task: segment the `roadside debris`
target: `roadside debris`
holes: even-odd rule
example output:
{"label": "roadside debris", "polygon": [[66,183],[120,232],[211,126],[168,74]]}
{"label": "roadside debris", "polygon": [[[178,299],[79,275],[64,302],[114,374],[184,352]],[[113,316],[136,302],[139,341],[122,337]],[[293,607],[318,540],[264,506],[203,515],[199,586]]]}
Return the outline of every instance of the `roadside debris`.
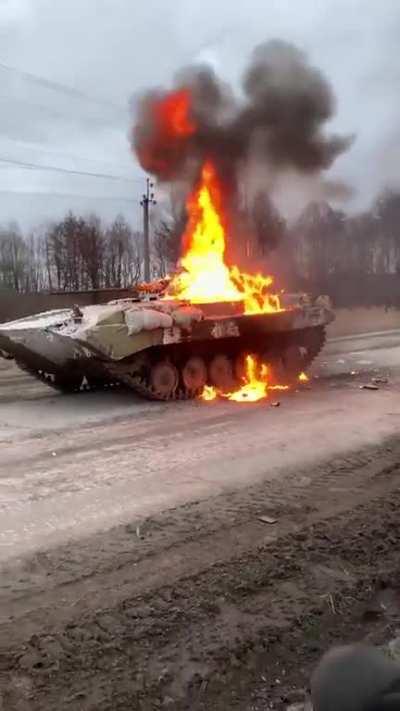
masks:
{"label": "roadside debris", "polygon": [[372,383],[368,383],[366,384],[360,385],[360,389],[372,390],[375,391],[379,390],[379,387],[376,385]]}
{"label": "roadside debris", "polygon": [[298,381],[301,383],[308,383],[309,381],[309,377],[305,372],[301,372],[298,377]]}
{"label": "roadside debris", "polygon": [[279,407],[281,405],[280,401],[275,401],[271,402],[271,407]]}
{"label": "roadside debris", "polygon": [[286,707],[286,711],[312,711],[312,706],[310,701],[305,701],[307,702],[303,703],[292,704]]}
{"label": "roadside debris", "polygon": [[337,614],[337,612],[335,606],[333,595],[330,593],[322,596],[322,597],[326,599],[328,603],[333,614]]}
{"label": "roadside debris", "polygon": [[208,685],[208,681],[204,679],[203,680],[201,683],[200,690],[200,694],[204,694],[206,690]]}
{"label": "roadside debris", "polygon": [[277,523],[277,519],[266,515],[262,515],[264,516],[259,516],[258,519],[260,522],[272,525]]}
{"label": "roadside debris", "polygon": [[389,378],[381,377],[373,377],[372,379],[372,383],[375,384],[386,384],[389,382],[388,379]]}

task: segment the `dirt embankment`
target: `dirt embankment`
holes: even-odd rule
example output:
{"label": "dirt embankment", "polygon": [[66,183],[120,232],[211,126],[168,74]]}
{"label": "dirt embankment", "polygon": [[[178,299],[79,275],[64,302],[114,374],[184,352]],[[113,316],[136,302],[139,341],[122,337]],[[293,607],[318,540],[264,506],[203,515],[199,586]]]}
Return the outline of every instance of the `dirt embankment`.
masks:
{"label": "dirt embankment", "polygon": [[[142,527],[125,526],[11,565],[1,571],[0,604],[0,687],[5,711],[42,711],[74,709],[81,711],[149,710],[158,708],[245,711],[284,707],[307,682],[310,667],[332,640],[383,632],[379,615],[366,615],[377,587],[397,585],[400,570],[398,513],[400,502],[400,442],[393,440],[380,447],[360,452],[302,471],[290,471],[285,478],[189,504],[150,519]],[[384,623],[385,631],[399,622],[396,611]]]}
{"label": "dirt embankment", "polygon": [[330,338],[354,335],[371,332],[375,332],[400,329],[400,310],[396,309],[385,309],[382,307],[360,308],[344,309],[338,309],[335,311],[336,319],[328,328],[328,337]]}

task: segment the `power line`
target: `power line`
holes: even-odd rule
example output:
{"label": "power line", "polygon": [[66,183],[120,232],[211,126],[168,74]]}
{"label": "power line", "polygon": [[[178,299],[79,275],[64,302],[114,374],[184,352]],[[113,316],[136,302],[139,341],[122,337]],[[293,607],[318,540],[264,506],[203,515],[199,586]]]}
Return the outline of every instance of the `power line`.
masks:
{"label": "power line", "polygon": [[[77,121],[81,123],[93,125],[94,121],[107,125],[111,120],[109,116],[102,116],[101,121],[99,116],[97,115],[95,119],[89,114],[85,115],[79,114],[74,110],[74,114],[59,111],[50,106],[47,106],[43,104],[31,101],[24,97],[9,96],[9,97],[2,95],[0,101],[6,102],[8,107],[12,102],[33,108],[46,113],[49,116],[53,118],[60,119],[66,122],[75,122]],[[113,118],[113,126],[115,122]]]}
{"label": "power line", "polygon": [[68,169],[57,166],[44,165],[0,157],[0,162],[21,167],[27,169],[56,172],[75,175],[80,175],[84,176],[119,181],[130,183],[134,183],[143,182],[139,179],[134,179],[122,176],[118,176],[110,174],[97,173]]}
{"label": "power line", "polygon": [[91,96],[82,91],[70,86],[46,78],[6,64],[0,61],[0,69],[7,72],[19,75],[20,76],[27,81],[44,87],[51,90],[60,92],[72,97],[87,101],[101,106],[111,108],[115,111],[126,113],[126,109],[108,100],[99,97]]}
{"label": "power line", "polygon": [[[18,104],[22,104],[31,108],[38,109],[46,112],[50,116],[57,118],[63,118],[65,121],[68,117],[60,111],[58,111],[52,107],[46,106],[37,102],[33,102],[24,97],[10,96],[0,95],[0,101],[5,102],[9,107],[12,101],[13,102]],[[77,117],[80,119],[87,122],[92,120],[88,115],[83,117]]]}
{"label": "power line", "polygon": [[[55,150],[48,150],[47,148],[43,148],[43,144],[26,141],[22,141],[12,138],[10,140],[14,144],[21,146],[25,150],[27,149],[51,156],[56,156],[66,158],[75,161],[82,161],[110,167],[118,169],[125,169],[130,170],[131,166],[127,165],[118,165],[110,162],[69,153]],[[132,178],[132,180],[137,180],[137,182],[143,182],[144,178]]]}
{"label": "power line", "polygon": [[25,196],[30,197],[53,197],[56,199],[77,199],[102,201],[121,202],[126,202],[130,204],[140,204],[140,200],[126,196],[102,196],[82,195],[74,193],[47,191],[30,191],[22,190],[0,189],[0,195],[13,195],[23,197]]}

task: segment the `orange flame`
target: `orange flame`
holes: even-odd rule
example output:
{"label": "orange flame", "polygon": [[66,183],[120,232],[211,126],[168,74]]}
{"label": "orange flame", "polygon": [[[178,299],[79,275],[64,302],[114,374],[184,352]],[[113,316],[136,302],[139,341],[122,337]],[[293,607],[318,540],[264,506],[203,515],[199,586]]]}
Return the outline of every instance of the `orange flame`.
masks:
{"label": "orange flame", "polygon": [[211,401],[217,398],[217,391],[215,387],[213,386],[205,385],[202,392],[201,397],[204,401]]}
{"label": "orange flame", "polygon": [[144,112],[141,125],[136,126],[134,133],[135,147],[141,164],[145,171],[156,175],[164,180],[172,179],[185,157],[191,137],[196,131],[196,125],[192,116],[190,92],[184,88],[164,94],[156,93],[145,101],[142,108]]}
{"label": "orange flame", "polygon": [[229,393],[225,393],[212,386],[205,385],[200,399],[207,401],[215,400],[217,396],[225,398],[232,401],[241,402],[255,402],[267,397],[270,390],[277,390],[284,391],[289,389],[289,385],[281,385],[271,384],[271,374],[269,366],[264,363],[259,364],[254,356],[248,354],[245,359],[246,371],[243,379],[243,385],[236,390]]}
{"label": "orange flame", "polygon": [[[266,397],[268,393],[268,366],[263,363],[257,370],[257,363],[254,357],[247,355],[246,358],[246,374],[243,380],[243,385],[237,390],[227,394],[227,399],[239,402],[254,402]],[[256,373],[259,369],[259,374]]]}
{"label": "orange flame", "polygon": [[173,136],[188,136],[195,132],[196,128],[195,123],[191,120],[189,115],[190,109],[190,96],[188,90],[182,89],[175,92],[170,92],[157,107],[157,116],[160,127],[162,127],[163,132]]}
{"label": "orange flame", "polygon": [[181,260],[183,271],[173,278],[168,290],[169,297],[196,303],[225,302],[242,302],[244,313],[250,314],[282,311],[278,296],[269,292],[274,278],[259,274],[253,275],[242,273],[238,267],[229,267],[224,260],[226,243],[221,191],[213,164],[209,161],[203,165],[200,185],[189,197],[187,202],[188,222],[183,238],[185,252]]}
{"label": "orange flame", "polygon": [[301,372],[298,377],[299,382],[305,383],[309,382],[309,378],[305,372]]}

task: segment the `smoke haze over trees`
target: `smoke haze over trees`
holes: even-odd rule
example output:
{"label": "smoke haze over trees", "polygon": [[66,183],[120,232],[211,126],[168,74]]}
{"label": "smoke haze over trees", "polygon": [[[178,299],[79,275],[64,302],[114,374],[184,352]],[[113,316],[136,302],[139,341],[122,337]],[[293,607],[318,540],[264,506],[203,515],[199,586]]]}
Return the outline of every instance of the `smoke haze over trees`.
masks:
{"label": "smoke haze over trees", "polygon": [[[283,286],[329,293],[337,304],[369,303],[400,306],[400,192],[386,191],[377,199],[369,210],[355,216],[349,216],[325,202],[311,203],[293,224],[288,225],[265,195],[261,194],[252,209],[253,221],[253,238],[250,242],[253,257],[260,269],[272,267],[278,287],[285,271],[291,277]],[[142,234],[134,231],[121,215],[110,224],[103,224],[95,214],[85,218],[69,212],[64,219],[24,235],[16,223],[0,226],[0,290],[27,292],[54,290],[68,291],[89,289],[130,287],[142,279]],[[165,276],[175,265],[180,256],[181,236],[185,222],[185,215],[179,210],[169,218],[161,218],[152,224],[152,277]]]}

